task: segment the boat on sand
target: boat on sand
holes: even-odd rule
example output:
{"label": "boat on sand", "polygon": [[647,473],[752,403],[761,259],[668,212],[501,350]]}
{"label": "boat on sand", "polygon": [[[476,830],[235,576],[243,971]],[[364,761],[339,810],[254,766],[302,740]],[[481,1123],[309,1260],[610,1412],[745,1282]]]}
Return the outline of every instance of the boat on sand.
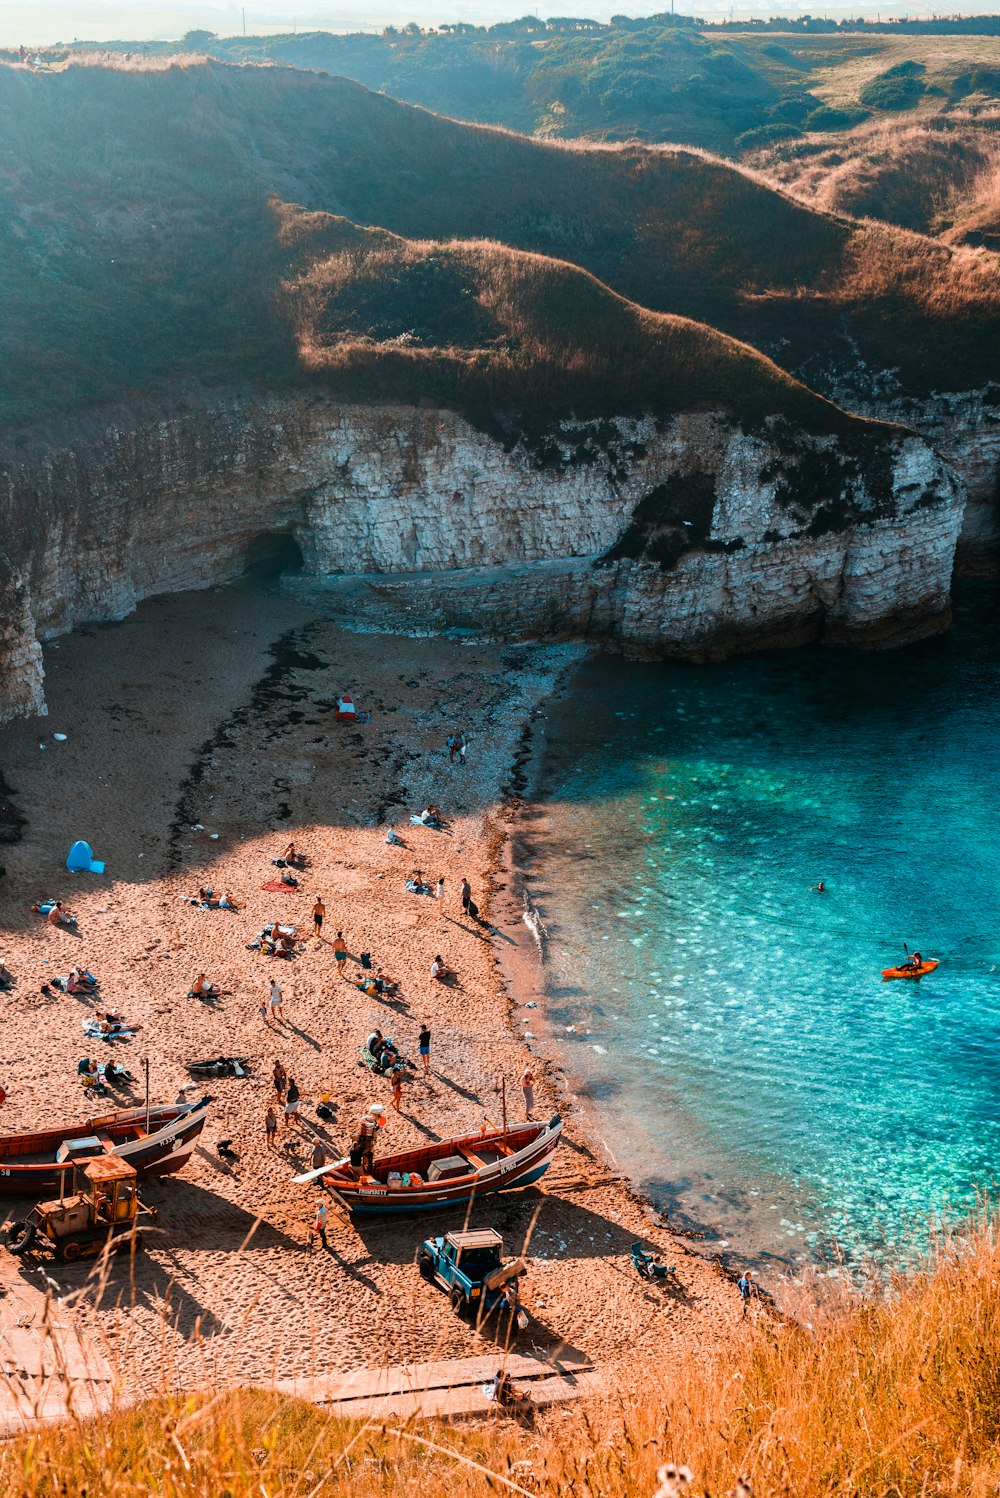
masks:
{"label": "boat on sand", "polygon": [[205,1126],[211,1097],[205,1096],[196,1101],[118,1111],[82,1122],[33,1132],[0,1137],[0,1195],[34,1195],[38,1198],[72,1185],[74,1164],[82,1159],[114,1154],[127,1161],[141,1178],[172,1174],[183,1168]]}
{"label": "boat on sand", "polygon": [[486,1128],[466,1136],[445,1140],[375,1160],[371,1173],[364,1173],[346,1158],[294,1177],[298,1184],[321,1179],[341,1205],[356,1214],[413,1212],[466,1203],[486,1195],[531,1185],[544,1174],[556,1149],[564,1125],[557,1114],[545,1122],[525,1122],[502,1129]]}

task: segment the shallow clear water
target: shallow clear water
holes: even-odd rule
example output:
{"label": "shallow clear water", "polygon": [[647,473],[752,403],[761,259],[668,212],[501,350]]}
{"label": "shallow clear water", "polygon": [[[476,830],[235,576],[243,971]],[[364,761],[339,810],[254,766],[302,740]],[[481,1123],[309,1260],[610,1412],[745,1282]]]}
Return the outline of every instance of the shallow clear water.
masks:
{"label": "shallow clear water", "polygon": [[[720,1244],[801,1261],[839,1243],[850,1258],[925,1238],[929,1216],[967,1204],[1000,1164],[1000,816],[1000,654],[995,643],[996,589],[976,588],[950,638],[898,654],[864,657],[805,651],[707,667],[629,665],[607,657],[589,661],[546,723],[545,805],[534,842],[537,899],[549,929],[549,1017],[614,1156],[642,1186]],[[942,962],[922,983],[882,982],[879,971],[904,957],[903,941]]]}

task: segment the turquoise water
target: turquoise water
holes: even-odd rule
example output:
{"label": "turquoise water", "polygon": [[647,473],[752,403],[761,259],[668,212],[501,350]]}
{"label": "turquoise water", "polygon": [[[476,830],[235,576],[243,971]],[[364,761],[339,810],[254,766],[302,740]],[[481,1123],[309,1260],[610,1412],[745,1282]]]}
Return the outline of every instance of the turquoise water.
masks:
{"label": "turquoise water", "polygon": [[[546,723],[545,809],[533,838],[534,893],[549,929],[548,1014],[579,1092],[592,1100],[605,1140],[618,1162],[680,1221],[699,1227],[718,1245],[797,1263],[841,1249],[848,1259],[906,1249],[925,1239],[929,1218],[969,1205],[1000,1164],[1000,733],[1000,654],[995,643],[996,590],[980,587],[962,607],[952,636],[902,653],[864,657],[805,651],[711,666],[629,665],[608,656],[590,660]],[[941,960],[940,969],[919,983],[882,982],[879,971],[904,957],[903,942]]]}

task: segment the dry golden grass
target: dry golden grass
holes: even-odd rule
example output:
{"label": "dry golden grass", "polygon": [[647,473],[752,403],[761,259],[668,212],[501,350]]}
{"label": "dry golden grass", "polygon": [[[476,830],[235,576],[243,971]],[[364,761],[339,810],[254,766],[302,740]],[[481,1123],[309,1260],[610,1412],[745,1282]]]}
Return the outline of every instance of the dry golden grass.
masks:
{"label": "dry golden grass", "polygon": [[691,1494],[722,1495],[743,1475],[759,1498],[851,1498],[861,1494],[901,1498],[988,1498],[1000,1485],[1000,1260],[996,1224],[985,1217],[966,1237],[943,1240],[930,1268],[909,1278],[898,1275],[875,1296],[837,1299],[813,1310],[811,1326],[748,1321],[744,1337],[723,1366],[694,1357],[666,1380],[656,1367],[636,1368],[633,1388],[621,1388],[585,1409],[543,1414],[535,1430],[501,1419],[466,1428],[417,1423],[406,1429],[332,1419],[308,1405],[272,1393],[244,1391],[192,1397],[168,1396],[98,1420],[17,1438],[0,1450],[0,1478],[6,1498],[48,1498],[85,1493],[95,1498],[318,1498],[319,1494],[356,1498],[458,1492],[477,1498],[504,1492],[601,1498],[649,1498],[661,1462],[684,1463],[694,1471]]}

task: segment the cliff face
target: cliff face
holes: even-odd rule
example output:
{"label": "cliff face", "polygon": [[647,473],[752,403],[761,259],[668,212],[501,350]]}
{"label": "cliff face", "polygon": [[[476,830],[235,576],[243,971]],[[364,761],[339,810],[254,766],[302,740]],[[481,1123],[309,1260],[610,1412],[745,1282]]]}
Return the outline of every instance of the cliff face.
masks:
{"label": "cliff face", "polygon": [[707,658],[757,646],[817,639],[863,645],[894,643],[934,631],[946,623],[952,559],[962,517],[965,489],[954,473],[921,439],[891,428],[865,435],[864,457],[841,448],[836,437],[805,437],[777,418],[765,431],[747,435],[718,412],[689,413],[659,424],[651,419],[563,424],[534,441],[502,442],[444,410],[342,404],[312,393],[270,398],[236,395],[98,415],[8,437],[0,448],[0,506],[8,565],[0,574],[0,716],[43,710],[40,642],[88,620],[122,617],[151,594],[206,586],[241,574],[255,539],[272,532],[295,535],[310,576],[365,575],[354,587],[357,608],[391,622],[423,612],[432,624],[473,624],[507,634],[559,634],[608,640],[633,653]]}

